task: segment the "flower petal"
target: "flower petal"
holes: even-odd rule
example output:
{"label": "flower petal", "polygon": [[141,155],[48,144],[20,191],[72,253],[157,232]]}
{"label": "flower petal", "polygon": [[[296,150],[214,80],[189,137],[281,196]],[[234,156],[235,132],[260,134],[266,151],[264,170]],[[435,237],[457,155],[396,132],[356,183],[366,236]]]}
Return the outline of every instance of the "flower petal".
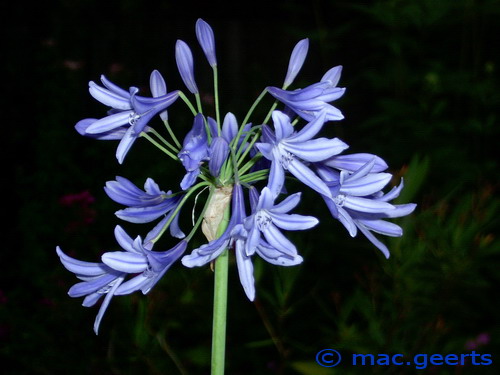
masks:
{"label": "flower petal", "polygon": [[307,38],[298,42],[294,48],[291,55],[286,76],[284,82],[284,87],[288,87],[294,80],[301,69],[307,55],[309,45],[309,41]]}
{"label": "flower petal", "polygon": [[189,47],[185,42],[181,40],[177,40],[175,48],[175,57],[178,69],[182,79],[184,83],[188,89],[192,94],[198,94],[199,92],[196,83],[194,79],[194,71],[193,56],[191,51]]}
{"label": "flower petal", "polygon": [[310,216],[306,216],[295,214],[275,214],[270,212],[271,217],[274,224],[278,227],[282,229],[289,230],[304,230],[309,229],[313,227],[319,223],[319,220],[314,217]]}
{"label": "flower petal", "polygon": [[293,159],[288,165],[288,170],[297,178],[302,182],[314,190],[325,196],[331,196],[330,191],[327,185],[312,171],[302,163],[296,159]]}
{"label": "flower petal", "polygon": [[236,241],[236,247],[235,252],[237,264],[239,278],[245,292],[245,293],[251,302],[255,299],[255,291],[253,271],[253,265],[250,257],[246,256],[244,250],[244,246],[241,242],[243,241]]}
{"label": "flower petal", "polygon": [[150,89],[153,96],[153,97],[157,97],[162,96],[167,94],[167,87],[164,79],[160,72],[157,70],[153,70],[153,71],[150,76]]}
{"label": "flower petal", "polygon": [[290,211],[297,206],[300,201],[301,195],[300,191],[291,195],[285,198],[283,201],[278,204],[274,206],[270,212],[275,213],[282,213],[282,214],[286,213]]}
{"label": "flower petal", "polygon": [[56,248],[56,253],[60,258],[61,262],[66,269],[73,273],[77,275],[90,276],[99,276],[107,272],[108,268],[102,263],[98,263],[82,261],[73,258],[67,255],[63,252],[58,245]]}
{"label": "flower petal", "polygon": [[293,132],[293,127],[290,122],[290,118],[282,112],[278,111],[273,111],[272,116],[274,126],[275,130],[276,139],[278,142],[283,139],[289,137]]}
{"label": "flower petal", "polygon": [[345,196],[344,207],[355,211],[371,213],[381,213],[390,211],[394,210],[394,206],[388,203],[365,198],[358,197],[352,196]]}
{"label": "flower petal", "polygon": [[295,245],[291,242],[279,231],[275,225],[269,224],[263,232],[264,237],[271,246],[284,253],[293,256],[297,251]]}
{"label": "flower petal", "polygon": [[103,254],[101,258],[104,263],[110,267],[118,271],[128,273],[139,273],[144,271],[147,269],[148,265],[147,259],[144,254],[135,253],[127,252],[118,251],[114,252],[107,252]]}
{"label": "flower petal", "polygon": [[388,173],[371,173],[363,177],[352,181],[348,179],[343,183],[340,189],[340,192],[346,194],[356,196],[368,196],[377,192],[381,190],[388,184],[392,177],[392,175]]}
{"label": "flower petal", "polygon": [[125,110],[131,110],[130,96],[125,90],[126,96],[123,96],[110,91],[99,86],[95,83],[92,80],[89,84],[89,91],[92,97],[97,100],[103,104],[116,109]]}
{"label": "flower petal", "polygon": [[318,138],[312,140],[300,142],[284,141],[282,143],[286,150],[304,160],[311,162],[317,162],[322,161],[345,150],[348,146],[343,142],[337,138],[332,139],[324,138]]}
{"label": "flower petal", "polygon": [[130,110],[128,111],[124,111],[116,113],[98,120],[89,125],[86,130],[86,133],[91,134],[96,134],[106,132],[127,124],[129,124],[130,115],[134,112]]}
{"label": "flower petal", "polygon": [[198,19],[196,23],[196,35],[199,43],[202,48],[209,63],[214,68],[217,64],[215,53],[215,40],[213,31],[209,24],[202,19]]}

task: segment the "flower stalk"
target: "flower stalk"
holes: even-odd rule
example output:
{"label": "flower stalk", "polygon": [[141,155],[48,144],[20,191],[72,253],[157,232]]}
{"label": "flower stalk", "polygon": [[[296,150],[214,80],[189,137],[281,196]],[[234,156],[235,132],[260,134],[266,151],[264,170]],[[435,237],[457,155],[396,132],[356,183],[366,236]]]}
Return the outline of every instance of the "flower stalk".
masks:
{"label": "flower stalk", "polygon": [[[212,338],[211,373],[211,375],[223,375],[225,367],[226,324],[227,318],[227,304],[228,282],[228,274],[229,256],[228,249],[225,249],[214,262],[214,294],[213,315]],[[229,202],[225,202],[226,205],[222,213],[223,214],[216,234],[218,239],[226,230],[229,222],[230,208]]]}

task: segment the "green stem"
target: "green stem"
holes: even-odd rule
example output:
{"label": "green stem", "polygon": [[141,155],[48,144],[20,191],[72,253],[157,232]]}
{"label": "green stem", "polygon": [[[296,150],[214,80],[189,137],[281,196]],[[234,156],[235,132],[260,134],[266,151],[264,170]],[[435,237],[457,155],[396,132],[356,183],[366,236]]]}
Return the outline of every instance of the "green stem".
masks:
{"label": "green stem", "polygon": [[164,121],[165,126],[170,136],[178,148],[179,150],[181,147],[181,145],[177,138],[173,132],[167,119],[166,121]]}
{"label": "green stem", "polygon": [[175,160],[179,160],[178,159],[177,155],[174,154],[161,145],[155,140],[145,132],[141,132],[141,137],[143,137],[150,141],[151,143],[170,157]]}
{"label": "green stem", "polygon": [[150,129],[149,131],[153,134],[166,146],[171,150],[176,153],[180,152],[179,151],[179,148],[177,148],[166,140],[166,139],[159,134],[155,129],[151,128]]}
{"label": "green stem", "polygon": [[[211,368],[211,375],[223,375],[225,367],[225,354],[226,332],[227,302],[228,278],[228,272],[229,256],[227,248],[215,261],[214,294],[213,323],[212,349]],[[219,225],[217,232],[217,237],[221,236],[227,228],[230,212],[230,203],[225,210],[223,219]]]}
{"label": "green stem", "polygon": [[194,116],[198,115],[196,114],[198,113],[189,100],[185,95],[183,92],[179,92],[179,96],[185,103],[191,111]]}
{"label": "green stem", "polygon": [[221,132],[221,127],[222,125],[220,121],[219,101],[218,88],[218,73],[217,66],[214,66],[213,69],[214,89],[214,101],[216,116],[216,120],[218,128],[218,136],[220,136]]}

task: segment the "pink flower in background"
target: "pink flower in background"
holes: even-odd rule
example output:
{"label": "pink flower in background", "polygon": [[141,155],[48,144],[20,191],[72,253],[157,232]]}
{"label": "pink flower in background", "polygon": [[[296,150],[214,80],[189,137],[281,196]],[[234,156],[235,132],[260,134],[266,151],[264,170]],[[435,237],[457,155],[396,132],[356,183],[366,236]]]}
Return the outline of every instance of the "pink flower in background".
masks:
{"label": "pink flower in background", "polygon": [[473,350],[485,345],[489,343],[491,338],[489,333],[484,332],[479,334],[474,338],[467,341],[464,346],[466,350]]}
{"label": "pink flower in background", "polygon": [[88,190],[86,190],[79,193],[69,194],[64,195],[59,199],[59,203],[61,206],[73,209],[75,213],[74,216],[74,220],[70,221],[66,227],[66,231],[72,232],[78,229],[89,225],[95,221],[96,212],[91,206],[95,201],[95,199]]}

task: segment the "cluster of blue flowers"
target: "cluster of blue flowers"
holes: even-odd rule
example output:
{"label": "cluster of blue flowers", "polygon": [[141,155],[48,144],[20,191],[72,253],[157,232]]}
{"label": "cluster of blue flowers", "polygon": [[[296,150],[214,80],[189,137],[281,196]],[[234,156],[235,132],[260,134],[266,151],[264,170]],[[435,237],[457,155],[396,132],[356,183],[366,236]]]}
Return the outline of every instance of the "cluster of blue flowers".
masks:
{"label": "cluster of blue flowers", "polygon": [[[341,73],[340,65],[328,70],[318,82],[304,88],[288,90],[304,63],[309,45],[308,39],[301,40],[293,49],[283,87],[266,87],[240,124],[231,112],[220,118],[218,101],[217,63],[213,30],[205,21],[199,19],[196,24],[196,36],[214,73],[215,119],[204,115],[199,92],[194,76],[192,52],[186,43],[180,40],[176,42],[175,57],[180,75],[186,87],[196,100],[195,107],[181,90],[168,92],[164,79],[158,71],[152,71],[150,79],[151,97],[139,96],[139,88],[131,87],[128,91],[101,77],[102,86],[94,82],[89,83],[90,95],[110,109],[105,117],[83,119],[76,124],[76,130],[82,135],[102,140],[119,140],[116,158],[121,164],[137,139],[145,138],[185,168],[185,174],[175,192],[162,190],[151,177],[147,179],[143,190],[122,176],[106,183],[105,190],[110,198],[125,207],[115,213],[122,220],[134,223],[156,223],[146,236],[133,239],[118,225],[115,229],[115,237],[123,251],[105,252],[98,263],[81,261],[70,257],[57,246],[57,252],[63,265],[81,280],[69,290],[70,297],[85,297],[83,306],[92,306],[104,296],[94,327],[95,333],[112,297],[139,291],[147,294],[178,259],[187,267],[200,267],[214,261],[227,249],[234,253],[241,283],[248,298],[253,301],[255,297],[252,257],[257,256],[272,264],[283,266],[297,265],[303,261],[295,246],[286,236],[285,231],[307,230],[318,224],[317,218],[290,213],[300,203],[301,192],[288,195],[284,185],[287,177],[293,177],[321,196],[332,216],[343,224],[353,238],[360,231],[388,258],[389,250],[373,233],[401,237],[402,228],[386,219],[409,215],[415,208],[415,204],[394,205],[388,202],[399,196],[403,183],[386,193],[382,192],[393,176],[385,171],[389,167],[380,157],[366,153],[342,154],[349,146],[338,138],[331,139],[317,136],[328,122],[344,119],[341,111],[329,103],[344,95],[345,89],[337,86]],[[195,117],[191,129],[187,131],[181,143],[170,127],[167,109],[180,98]],[[179,216],[182,208],[196,200],[205,188],[208,195],[202,212],[187,235],[180,229]],[[265,120],[257,125],[250,123],[249,119],[255,107],[267,93],[277,99]],[[155,244],[167,230],[179,242],[166,252],[153,250]],[[189,241],[200,227],[208,242],[185,255]],[[152,120],[158,117],[164,122],[170,142],[151,126]],[[284,105],[281,111],[275,108]]]}

